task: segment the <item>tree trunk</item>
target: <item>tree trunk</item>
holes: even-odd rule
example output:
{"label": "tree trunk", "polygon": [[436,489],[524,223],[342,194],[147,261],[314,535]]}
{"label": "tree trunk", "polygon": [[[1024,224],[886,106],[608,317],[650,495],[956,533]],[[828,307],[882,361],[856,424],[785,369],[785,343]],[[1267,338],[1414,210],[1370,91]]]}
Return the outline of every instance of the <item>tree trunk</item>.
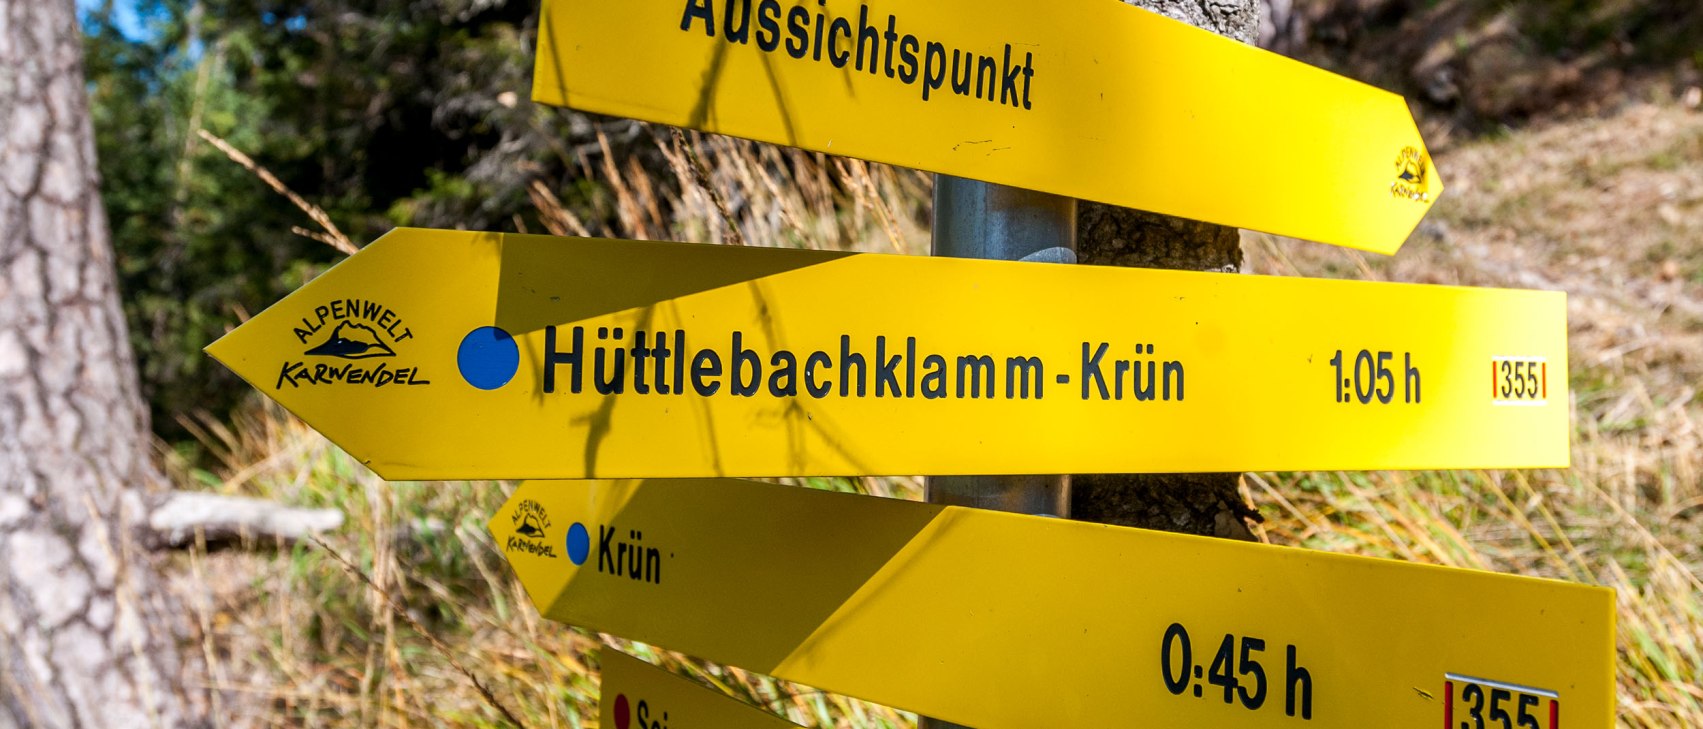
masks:
{"label": "tree trunk", "polygon": [[[1187,533],[1245,539],[1252,538],[1246,520],[1259,518],[1240,495],[1238,473],[1208,474],[1076,475],[1071,477],[1071,519]],[[1078,254],[1080,263],[1236,273],[1244,263],[1237,229],[1084,201],[1078,207]],[[1125,0],[1133,4],[1243,42],[1253,41],[1260,28],[1261,0]],[[1237,443],[1221,443],[1219,448],[1234,449]]]}
{"label": "tree trunk", "polygon": [[162,481],[149,460],[147,421],[116,290],[113,255],[101,206],[73,0],[0,0],[0,726],[181,726],[202,724],[207,684],[196,651],[179,648],[189,623],[167,591],[152,557],[134,541],[134,529],[144,521],[145,490]]}

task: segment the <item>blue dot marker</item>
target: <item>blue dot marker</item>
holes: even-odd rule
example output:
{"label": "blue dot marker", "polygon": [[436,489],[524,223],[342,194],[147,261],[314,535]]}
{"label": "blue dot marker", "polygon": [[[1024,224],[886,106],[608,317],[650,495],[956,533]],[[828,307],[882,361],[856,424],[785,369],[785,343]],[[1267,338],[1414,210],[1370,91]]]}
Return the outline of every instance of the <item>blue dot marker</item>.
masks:
{"label": "blue dot marker", "polygon": [[518,347],[510,333],[496,327],[486,326],[475,329],[464,337],[458,350],[457,362],[461,375],[467,383],[481,390],[494,390],[507,384],[518,371],[519,358]]}
{"label": "blue dot marker", "polygon": [[566,548],[569,559],[576,565],[582,565],[589,554],[589,535],[585,526],[581,523],[576,522],[570,526],[566,538]]}

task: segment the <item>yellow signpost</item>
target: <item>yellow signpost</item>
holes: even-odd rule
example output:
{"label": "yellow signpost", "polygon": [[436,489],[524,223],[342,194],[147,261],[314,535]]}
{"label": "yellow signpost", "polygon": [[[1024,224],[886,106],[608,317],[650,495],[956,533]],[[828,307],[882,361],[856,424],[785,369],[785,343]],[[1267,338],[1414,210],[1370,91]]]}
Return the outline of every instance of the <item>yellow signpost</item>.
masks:
{"label": "yellow signpost", "polygon": [[546,617],[956,722],[981,727],[1182,726],[1412,728],[1495,726],[1548,729],[1610,726],[1613,720],[1614,594],[1605,588],[1038,517],[827,492],[737,480],[527,482],[488,524],[536,606]]}
{"label": "yellow signpost", "polygon": [[664,729],[797,729],[798,725],[720,693],[701,686],[611,648],[602,650],[602,669],[600,702],[601,728],[607,729]]}
{"label": "yellow signpost", "polygon": [[539,102],[715,132],[1384,253],[1397,251],[1443,188],[1403,98],[1137,8],[1105,0],[1053,0],[1041,6],[1024,0],[784,0],[545,0],[532,95]]}
{"label": "yellow signpost", "polygon": [[1569,457],[1565,299],[1561,293],[1241,276],[1155,270],[402,229],[382,238],[213,344],[208,352],[388,479],[784,476],[1565,467]]}

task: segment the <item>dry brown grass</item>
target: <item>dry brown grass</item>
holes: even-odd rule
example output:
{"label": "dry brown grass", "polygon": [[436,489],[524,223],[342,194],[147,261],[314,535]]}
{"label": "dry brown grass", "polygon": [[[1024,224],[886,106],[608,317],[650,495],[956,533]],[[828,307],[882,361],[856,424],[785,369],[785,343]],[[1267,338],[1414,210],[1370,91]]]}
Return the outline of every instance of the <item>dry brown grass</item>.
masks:
{"label": "dry brown grass", "polygon": [[[1376,259],[1340,249],[1250,235],[1244,240],[1253,272],[1569,290],[1576,440],[1571,471],[1250,474],[1247,484],[1274,541],[1339,551],[1604,584],[1619,589],[1621,724],[1638,727],[1703,726],[1703,593],[1699,580],[1700,457],[1695,390],[1703,364],[1703,255],[1694,243],[1703,217],[1703,115],[1647,106],[1610,119],[1556,126],[1464,146],[1438,160],[1451,188],[1415,240],[1394,259]],[[186,571],[228,716],[263,725],[486,726],[510,711],[529,726],[595,726],[596,649],[613,643],[811,726],[903,726],[914,720],[907,714],[541,621],[487,538],[482,524],[513,487],[502,483],[386,484],[276,407],[259,405],[232,424],[205,423],[205,439],[222,464],[208,472],[178,471],[213,488],[347,510],[349,525],[320,548],[299,545],[270,553],[189,554]],[[587,163],[603,184],[592,209],[570,210],[547,187],[535,186],[533,197],[550,232],[921,254],[927,250],[929,180],[918,173],[710,136],[651,134],[673,173],[667,184],[648,178],[633,162],[602,155]],[[916,498],[916,480],[817,480],[806,485]],[[454,665],[460,663],[491,691],[484,697]]]}
{"label": "dry brown grass", "polygon": [[931,177],[915,171],[697,132],[665,133],[644,125],[673,176],[669,181],[652,180],[635,159],[616,160],[607,139],[602,139],[600,161],[585,164],[596,171],[602,195],[592,203],[593,212],[612,212],[612,222],[589,230],[581,213],[566,208],[555,194],[540,184],[533,187],[533,200],[550,234],[798,248],[927,254]]}

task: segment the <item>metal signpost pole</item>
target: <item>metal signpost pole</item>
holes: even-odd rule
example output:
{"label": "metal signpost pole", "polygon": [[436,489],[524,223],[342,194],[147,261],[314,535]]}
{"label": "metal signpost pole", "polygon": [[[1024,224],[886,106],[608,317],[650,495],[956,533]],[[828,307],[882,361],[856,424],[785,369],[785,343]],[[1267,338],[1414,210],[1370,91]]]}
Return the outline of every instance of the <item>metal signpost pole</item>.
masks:
{"label": "metal signpost pole", "polygon": [[[938,256],[1075,263],[1077,244],[1077,203],[1075,199],[937,174],[934,194],[932,254]],[[924,484],[927,502],[1069,518],[1071,500],[1069,475],[1041,475],[1037,476],[955,476],[929,477]],[[919,729],[947,729],[959,725],[919,716]]]}
{"label": "metal signpost pole", "polygon": [[[1072,198],[936,174],[933,211],[932,255],[937,256],[1062,263],[1075,263],[1077,201]],[[929,476],[925,488],[927,502],[1013,512],[1067,517],[1070,500],[1067,475],[1028,475],[1024,476]]]}
{"label": "metal signpost pole", "polygon": [[[938,256],[1061,263],[1075,263],[1077,199],[937,174],[933,200],[932,255]],[[1070,496],[1068,475],[1016,475],[1012,476],[930,476],[924,484],[927,502],[1020,513],[1069,517]],[[919,729],[947,729],[958,725],[920,716]]]}

